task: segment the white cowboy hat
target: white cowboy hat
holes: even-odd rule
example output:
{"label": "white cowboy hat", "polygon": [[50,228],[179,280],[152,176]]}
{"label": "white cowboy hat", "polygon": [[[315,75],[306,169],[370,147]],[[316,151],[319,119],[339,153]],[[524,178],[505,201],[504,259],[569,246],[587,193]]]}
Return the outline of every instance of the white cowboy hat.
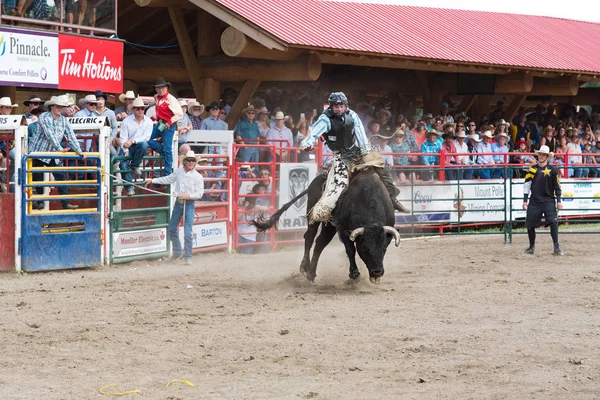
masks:
{"label": "white cowboy hat", "polygon": [[481,142],[482,139],[480,139],[478,134],[477,133],[473,133],[468,136],[468,139],[473,140],[477,142]]}
{"label": "white cowboy hat", "polygon": [[16,104],[12,104],[12,102],[10,98],[8,97],[4,97],[0,98],[0,106],[10,107],[15,108],[19,106]]}
{"label": "white cowboy hat", "polygon": [[143,99],[139,97],[136,97],[133,102],[132,104],[132,108],[139,107],[144,107],[145,109],[146,105],[144,103]]}
{"label": "white cowboy hat", "polygon": [[467,136],[465,132],[466,131],[460,131],[456,133],[456,138],[466,138]]}
{"label": "white cowboy hat", "polygon": [[438,136],[438,137],[442,135],[442,133],[434,129],[432,129],[427,132],[427,135],[432,134],[434,134]]}
{"label": "white cowboy hat", "polygon": [[125,103],[125,100],[130,99],[135,99],[136,97],[133,91],[129,90],[124,94],[120,94],[119,97],[119,101],[123,103]]}
{"label": "white cowboy hat", "polygon": [[497,124],[496,126],[503,125],[507,126],[507,128],[510,124],[505,121],[504,119],[500,119]]}
{"label": "white cowboy hat", "polygon": [[259,114],[269,114],[269,112],[267,108],[265,107],[261,107],[259,111]]}
{"label": "white cowboy hat", "polygon": [[500,132],[502,133],[499,133],[495,136],[500,137],[508,138],[508,135],[504,132]]}
{"label": "white cowboy hat", "polygon": [[182,100],[180,102],[179,100],[179,105],[182,107],[189,107],[188,103],[186,101]]}
{"label": "white cowboy hat", "polygon": [[535,150],[536,155],[543,154],[549,155],[547,156],[551,159],[554,155],[554,153],[550,151],[549,147],[545,145],[542,145],[539,150]]}
{"label": "white cowboy hat", "polygon": [[192,150],[189,150],[185,155],[181,156],[180,157],[180,164],[183,163],[184,160],[188,158],[193,158],[197,161],[200,156],[195,154],[196,153]]}
{"label": "white cowboy hat", "polygon": [[68,96],[64,95],[60,95],[58,96],[52,96],[50,100],[45,102],[44,107],[48,108],[53,105],[64,107],[68,107],[72,105],[69,101]]}
{"label": "white cowboy hat", "polygon": [[275,120],[281,120],[285,119],[285,116],[283,112],[279,111],[278,111],[275,116]]}
{"label": "white cowboy hat", "polygon": [[79,106],[82,108],[87,104],[90,103],[97,103],[98,100],[94,94],[89,94],[91,95],[88,95],[78,101]]}
{"label": "white cowboy hat", "polygon": [[200,108],[200,113],[204,112],[205,108],[205,106],[196,101],[188,107],[192,109],[195,108]]}
{"label": "white cowboy hat", "polygon": [[489,131],[486,131],[482,133],[482,137],[486,137],[492,139],[493,137],[492,132],[488,130]]}

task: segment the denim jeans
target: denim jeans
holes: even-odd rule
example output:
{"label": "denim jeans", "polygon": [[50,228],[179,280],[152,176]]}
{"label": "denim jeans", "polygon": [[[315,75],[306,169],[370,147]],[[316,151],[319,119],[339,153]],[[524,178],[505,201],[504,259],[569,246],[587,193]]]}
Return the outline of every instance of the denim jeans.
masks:
{"label": "denim jeans", "polygon": [[240,163],[241,162],[258,162],[259,160],[259,149],[250,147],[248,148],[241,148],[238,155]]}
{"label": "denim jeans", "polygon": [[490,179],[491,177],[491,171],[492,170],[483,168],[478,170],[479,178],[482,179]]}
{"label": "denim jeans", "polygon": [[[165,160],[164,176],[168,176],[172,173],[173,155],[173,139],[176,127],[176,124],[171,125],[169,129],[166,129],[161,132],[158,129],[158,124],[154,126],[150,140],[147,143],[150,148],[164,156]],[[161,137],[160,143],[154,139]]]}
{"label": "denim jeans", "polygon": [[586,177],[589,172],[589,168],[583,167],[574,167],[574,177],[577,178],[581,178]]}
{"label": "denim jeans", "polygon": [[474,171],[472,167],[467,166],[467,167],[460,168],[458,172],[458,179],[461,180],[469,180],[473,178],[473,175]]}
{"label": "denim jeans", "polygon": [[[133,178],[132,174],[131,169],[140,167],[142,160],[148,149],[148,142],[143,141],[139,143],[133,144],[129,147],[129,155],[133,159],[129,162],[123,159],[120,163],[120,170],[130,170],[130,172],[122,173],[124,181],[133,182]],[[132,186],[126,186],[126,189],[128,189]],[[125,155],[122,152],[121,155]]]}
{"label": "denim jeans", "polygon": [[504,167],[496,167],[492,169],[491,176],[492,179],[497,179],[504,178]]}
{"label": "denim jeans", "polygon": [[[48,164],[43,163],[40,159],[33,159],[32,162],[33,167],[47,167],[51,168],[57,166],[62,166],[55,159],[51,159],[50,163]],[[64,172],[51,172],[54,177],[54,181],[66,181],[66,176]],[[37,173],[32,173],[32,180],[35,182],[43,181],[43,176],[44,172],[39,172]],[[59,195],[68,195],[68,190],[66,186],[62,185],[58,187],[58,191]],[[38,195],[43,195],[44,187],[40,186],[36,186],[35,190]],[[69,200],[61,200],[61,204],[63,209],[69,204]]]}
{"label": "denim jeans", "polygon": [[185,211],[184,208],[184,204],[179,201],[176,201],[169,223],[168,232],[171,239],[174,256],[181,256],[182,252],[181,242],[179,238],[178,231],[179,223],[185,212],[184,229],[184,252],[185,258],[192,258],[193,234],[192,229],[194,221],[194,215],[195,205],[194,201],[185,201]]}

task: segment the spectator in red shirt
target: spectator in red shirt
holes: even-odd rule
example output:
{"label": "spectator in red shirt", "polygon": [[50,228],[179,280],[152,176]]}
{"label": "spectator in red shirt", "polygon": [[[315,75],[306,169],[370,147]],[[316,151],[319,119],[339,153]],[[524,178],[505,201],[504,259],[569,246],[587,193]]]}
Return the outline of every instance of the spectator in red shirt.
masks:
{"label": "spectator in red shirt", "polygon": [[164,176],[168,176],[172,173],[173,155],[172,151],[174,134],[177,127],[177,123],[183,116],[183,112],[179,103],[175,97],[168,93],[168,90],[171,86],[170,82],[166,82],[162,77],[158,78],[154,86],[157,93],[155,97],[156,102],[155,111],[155,123],[151,137],[147,145],[153,150],[165,156],[165,165]]}

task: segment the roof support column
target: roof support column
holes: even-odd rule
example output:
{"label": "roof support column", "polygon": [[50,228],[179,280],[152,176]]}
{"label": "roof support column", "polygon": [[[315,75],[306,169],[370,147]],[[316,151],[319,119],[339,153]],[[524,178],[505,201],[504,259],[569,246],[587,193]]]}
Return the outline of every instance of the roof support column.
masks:
{"label": "roof support column", "polygon": [[211,78],[202,78],[201,80],[202,92],[202,96],[200,97],[197,96],[197,101],[207,106],[213,101],[219,101],[221,92],[220,82],[215,80]]}
{"label": "roof support column", "polygon": [[476,95],[464,95],[460,103],[457,107],[457,111],[462,112],[468,113],[468,112],[471,108],[475,102],[478,96]]}
{"label": "roof support column", "polygon": [[203,57],[207,57],[219,55],[221,53],[220,44],[220,34],[219,30],[220,22],[218,19],[202,9],[198,9],[197,14],[197,52],[198,58]]}
{"label": "roof support column", "polygon": [[504,113],[504,119],[509,122],[513,121],[512,120],[516,115],[519,109],[525,100],[527,96],[528,95],[515,95],[511,102]]}
{"label": "roof support column", "polygon": [[252,98],[252,97],[260,85],[261,81],[257,80],[247,80],[245,83],[233,105],[225,121],[228,125],[230,129],[233,129],[236,123],[239,119],[242,111],[248,104]]}

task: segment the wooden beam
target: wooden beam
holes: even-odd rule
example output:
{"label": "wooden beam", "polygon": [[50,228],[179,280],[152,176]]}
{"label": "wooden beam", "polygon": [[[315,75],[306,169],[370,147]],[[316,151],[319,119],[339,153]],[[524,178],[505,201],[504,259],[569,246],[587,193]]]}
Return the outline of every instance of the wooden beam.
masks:
{"label": "wooden beam", "polygon": [[525,100],[527,96],[525,95],[515,95],[511,102],[508,106],[506,110],[504,111],[503,116],[505,120],[510,122],[516,115],[519,109]]}
{"label": "wooden beam", "polygon": [[197,9],[197,53],[198,57],[206,57],[219,55],[221,52],[219,39],[220,25],[220,21],[216,18],[202,9]]}
{"label": "wooden beam", "polygon": [[270,49],[255,41],[249,38],[243,33],[231,26],[223,31],[220,38],[220,42],[221,48],[225,54],[231,57],[252,58],[274,60],[292,60],[298,57],[300,52],[296,50],[291,50],[283,51]]}
{"label": "wooden beam", "polygon": [[565,77],[550,79],[536,77],[534,80],[534,85],[532,90],[527,94],[532,95],[543,95],[566,96],[575,96],[578,92],[580,84],[578,78],[575,76],[565,76]]}
{"label": "wooden beam", "polygon": [[464,112],[466,113],[470,110],[474,103],[477,98],[477,95],[464,95],[462,99],[458,106],[457,105],[456,111],[460,112]]}
{"label": "wooden beam", "polygon": [[215,80],[211,78],[203,78],[202,81],[203,90],[203,94],[201,98],[196,97],[201,104],[205,104],[207,106],[213,101],[219,101],[221,92],[220,87],[220,82]]}
{"label": "wooden beam", "polygon": [[495,80],[495,94],[503,94],[526,93],[531,92],[534,85],[534,78],[532,74],[522,73],[515,73],[507,75],[501,76],[497,76]]}
{"label": "wooden beam", "polygon": [[429,74],[424,71],[416,71],[415,73],[416,79],[421,87],[420,93],[421,93],[423,100],[423,108],[425,113],[431,112],[431,89],[432,85],[431,80],[431,74]]}
{"label": "wooden beam", "polygon": [[261,81],[257,80],[247,80],[244,85],[237,98],[232,106],[230,111],[225,121],[228,125],[231,130],[239,119],[242,111],[248,104],[252,98],[252,97],[260,85]]}
{"label": "wooden beam", "polygon": [[194,4],[191,3],[187,0],[134,0],[137,5],[141,7],[174,7],[191,8],[195,8]]}
{"label": "wooden beam", "polygon": [[176,34],[186,68],[196,96],[197,98],[201,98],[203,94],[202,76],[200,72],[200,65],[194,51],[192,43],[190,39],[181,9],[178,7],[167,7],[168,11]]}
{"label": "wooden beam", "polygon": [[478,95],[479,104],[479,113],[478,113],[481,119],[485,114],[487,116],[489,121],[489,119],[491,110],[490,107],[492,99],[492,95],[480,95],[482,94]]}
{"label": "wooden beam", "polygon": [[596,105],[600,104],[600,88],[580,88],[576,96],[553,96],[552,98],[553,102],[562,103],[566,103],[571,102],[575,105]]}
{"label": "wooden beam", "polygon": [[140,12],[136,15],[135,22],[131,24],[127,25],[127,32],[136,32],[138,28],[147,23],[148,20],[155,15],[164,11],[165,10],[158,9],[154,9]]}

